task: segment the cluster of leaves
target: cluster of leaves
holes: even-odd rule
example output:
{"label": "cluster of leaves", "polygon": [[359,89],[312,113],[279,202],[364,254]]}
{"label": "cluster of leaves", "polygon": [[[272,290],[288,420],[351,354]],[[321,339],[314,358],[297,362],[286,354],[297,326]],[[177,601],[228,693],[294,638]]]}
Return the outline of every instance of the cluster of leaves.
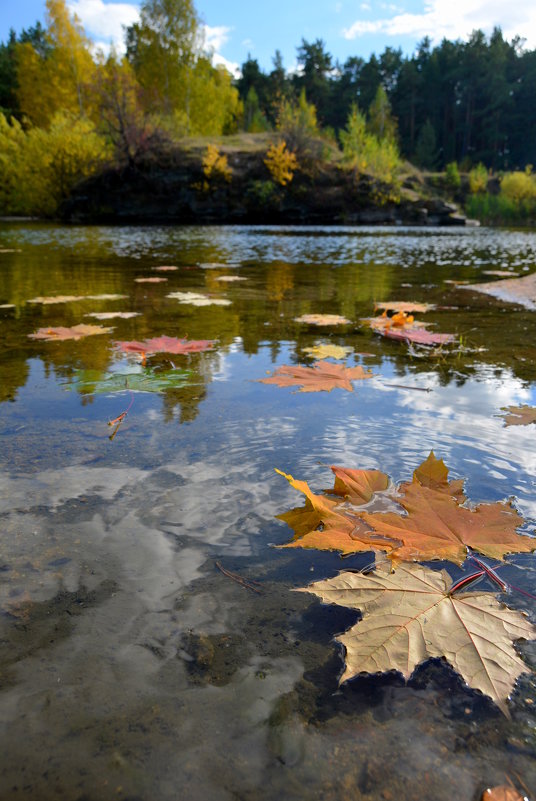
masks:
{"label": "cluster of leaves", "polygon": [[[452,334],[430,332],[426,330],[426,324],[415,320],[413,315],[408,312],[414,309],[426,310],[430,307],[425,304],[400,304],[388,304],[381,316],[366,319],[365,322],[375,331],[385,337],[421,345],[441,345],[454,342],[455,338]],[[400,309],[390,316],[387,311],[396,308]]]}
{"label": "cluster of leaves", "polygon": [[[371,575],[343,572],[337,577],[311,585],[303,590],[319,595],[324,601],[361,609],[365,619],[339,639],[346,646],[346,669],[343,681],[359,673],[398,669],[408,678],[416,666],[429,657],[444,656],[469,684],[487,694],[506,712],[506,700],[518,675],[528,669],[510,645],[513,640],[533,637],[536,632],[522,615],[500,606],[492,593],[453,594],[450,576],[412,563],[421,561],[446,560],[461,564],[472,550],[497,560],[512,552],[530,552],[536,549],[536,540],[516,532],[524,521],[510,504],[496,503],[468,507],[461,480],[449,480],[447,466],[432,453],[414,472],[413,479],[394,489],[387,475],[377,470],[360,470],[332,467],[335,478],[334,488],[317,496],[305,482],[281,473],[306,499],[305,505],[278,516],[296,532],[293,542],[281,547],[301,547],[339,551],[344,555],[367,551],[384,552],[388,558],[388,571],[378,568]],[[401,511],[377,511],[383,506],[391,509],[395,502]],[[374,512],[361,508],[374,502]]]}
{"label": "cluster of leaves", "polygon": [[295,172],[298,166],[298,162],[295,153],[288,150],[285,141],[281,140],[278,144],[272,144],[267,152],[264,162],[269,171],[273,181],[281,186],[285,186],[292,181]]}
{"label": "cluster of leaves", "polygon": [[230,182],[232,177],[232,170],[228,164],[228,160],[226,155],[221,153],[215,145],[208,144],[206,150],[202,163],[205,180],[203,187],[207,190],[215,186]]}

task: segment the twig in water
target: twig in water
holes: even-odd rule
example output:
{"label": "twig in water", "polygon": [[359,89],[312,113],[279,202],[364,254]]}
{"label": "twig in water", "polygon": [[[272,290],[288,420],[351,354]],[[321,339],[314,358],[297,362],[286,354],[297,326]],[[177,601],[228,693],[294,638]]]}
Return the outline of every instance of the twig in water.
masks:
{"label": "twig in water", "polygon": [[115,424],[123,422],[133,404],[134,398],[133,393],[129,390],[131,397],[130,403],[129,404],[125,411],[122,412],[119,416],[112,420],[108,421],[108,425],[111,426],[115,425]]}
{"label": "twig in water", "polygon": [[255,592],[259,594],[262,592],[256,585],[260,585],[260,583],[255,581],[250,581],[236,574],[229,571],[222,566],[220,562],[216,561],[215,562],[216,567],[225,575],[234,581],[242,586]]}

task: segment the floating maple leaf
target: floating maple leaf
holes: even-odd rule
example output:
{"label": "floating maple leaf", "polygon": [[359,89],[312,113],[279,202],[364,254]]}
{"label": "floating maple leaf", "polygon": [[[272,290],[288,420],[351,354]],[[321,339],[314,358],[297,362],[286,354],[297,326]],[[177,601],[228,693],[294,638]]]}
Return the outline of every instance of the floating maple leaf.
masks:
{"label": "floating maple leaf", "polygon": [[93,394],[106,393],[116,393],[128,391],[139,392],[163,392],[169,389],[182,387],[190,383],[192,376],[190,371],[178,369],[163,371],[157,371],[146,368],[139,372],[110,372],[104,373],[92,370],[78,370],[68,383],[80,392]]}
{"label": "floating maple leaf", "polygon": [[382,309],[386,311],[391,311],[407,313],[423,313],[435,309],[435,305],[421,302],[401,301],[390,301],[388,302],[377,302],[374,304],[376,309]]}
{"label": "floating maple leaf", "polygon": [[163,272],[169,271],[169,272],[173,271],[177,271],[179,268],[176,266],[166,265],[162,265],[164,266],[158,266],[153,268],[153,270]]}
{"label": "floating maple leaf", "polygon": [[314,357],[319,360],[330,358],[341,360],[346,358],[354,350],[348,346],[341,346],[329,344],[319,344],[311,347],[304,348],[304,352]]}
{"label": "floating maple leaf", "polygon": [[304,323],[315,325],[324,326],[347,324],[352,322],[343,316],[332,314],[305,314],[299,317],[294,318],[295,322]]}
{"label": "floating maple leaf", "polygon": [[167,282],[168,279],[164,277],[138,277],[140,278],[135,278],[134,281],[138,283],[158,283]]}
{"label": "floating maple leaf", "polygon": [[[287,479],[293,488],[303,493],[306,498],[305,506],[295,508],[276,517],[287,523],[296,532],[294,541],[281,547],[298,547],[341,551],[343,555],[377,549],[390,551],[399,544],[374,533],[363,521],[360,517],[340,505],[340,501],[314,494],[310,489],[307,482],[295,480],[292,476],[276,469],[278,473]],[[354,506],[364,502],[369,493],[381,488],[388,483],[388,477],[378,471],[344,471],[354,476],[340,476],[341,468],[331,467],[336,476],[335,485],[339,492],[346,489],[352,493],[351,500]],[[357,492],[353,491],[358,484],[361,489]]]}
{"label": "floating maple leaf", "polygon": [[312,367],[284,365],[276,369],[273,376],[258,380],[263,383],[274,384],[282,387],[293,386],[301,386],[300,392],[330,391],[336,387],[350,391],[354,391],[350,381],[371,378],[373,374],[364,370],[361,366],[350,368],[340,365],[324,362],[317,362]]}
{"label": "floating maple leaf", "polygon": [[314,593],[325,602],[361,610],[364,618],[338,639],[346,649],[346,664],[341,683],[361,673],[379,673],[392,670],[400,671],[407,680],[418,665],[430,658],[444,657],[459,672],[467,684],[488,696],[508,715],[507,700],[519,675],[530,670],[515,652],[512,643],[520,639],[533,639],[536,635],[536,629],[522,613],[510,609],[498,602],[492,593],[449,594],[451,579],[446,571],[435,571],[420,565],[401,564],[395,573],[374,573],[366,575],[346,571],[331,579],[317,582],[299,591]]}
{"label": "floating maple leaf", "polygon": [[485,293],[505,301],[514,303],[518,303],[529,309],[536,309],[536,272],[519,278],[508,278],[501,280],[477,284],[470,284],[463,288],[475,291]]}
{"label": "floating maple leaf", "polygon": [[506,426],[515,425],[527,425],[531,423],[536,423],[536,407],[531,407],[527,405],[523,405],[518,407],[515,406],[501,407],[503,411],[507,412],[504,416]]}
{"label": "floating maple leaf", "polygon": [[99,320],[105,320],[117,318],[128,319],[138,316],[140,316],[141,312],[121,312],[91,312],[86,314],[85,316],[89,316]]}
{"label": "floating maple leaf", "polygon": [[123,299],[127,297],[126,295],[114,294],[101,294],[99,295],[91,295],[83,296],[65,295],[36,297],[28,300],[27,303],[39,303],[45,305],[65,303],[91,299],[92,300],[110,300]]}
{"label": "floating maple leaf", "polygon": [[491,558],[502,559],[505,554],[513,552],[530,552],[536,549],[536,540],[515,533],[524,521],[510,504],[499,503],[483,504],[472,510],[460,504],[466,499],[460,493],[459,482],[454,482],[454,487],[435,488],[421,484],[415,476],[413,481],[401,484],[397,501],[406,513],[404,515],[392,512],[381,513],[362,513],[363,520],[377,533],[402,543],[392,554],[395,559],[421,561],[443,559],[462,564],[469,547]]}
{"label": "floating maple leaf", "polygon": [[169,353],[180,354],[205,351],[211,349],[216,342],[212,340],[190,340],[164,336],[154,338],[141,341],[120,341],[113,343],[124,352],[130,352],[146,354],[152,354],[160,352]]}
{"label": "floating maple leaf", "polygon": [[528,798],[523,796],[513,787],[506,785],[486,789],[482,795],[481,801],[528,801]]}
{"label": "floating maple leaf", "polygon": [[180,303],[189,304],[196,306],[218,305],[223,306],[231,305],[231,301],[226,299],[214,298],[199,293],[189,292],[184,292],[176,291],[178,292],[169,293],[166,297],[179,300]]}
{"label": "floating maple leaf", "polygon": [[247,278],[242,276],[232,275],[225,275],[227,276],[222,276],[216,277],[216,280],[220,282],[238,282],[247,280]]}
{"label": "floating maple leaf", "polygon": [[77,340],[87,336],[109,333],[114,329],[100,326],[80,324],[72,327],[60,327],[40,328],[37,332],[28,335],[31,339],[50,341],[73,340]]}
{"label": "floating maple leaf", "polygon": [[370,318],[366,318],[362,321],[365,322],[378,333],[385,337],[425,345],[439,345],[453,342],[455,338],[452,334],[433,333],[425,330],[426,323],[414,320],[413,316],[408,314],[404,311],[399,311],[390,318],[385,310],[381,316]]}
{"label": "floating maple leaf", "polygon": [[[278,516],[293,528],[301,539],[295,544],[305,547],[341,550],[344,554],[365,550],[363,544],[389,552],[389,557],[396,560],[424,561],[442,559],[462,563],[470,547],[485,555],[499,559],[510,552],[529,552],[536,549],[536,539],[515,533],[523,521],[511,505],[502,503],[483,504],[473,509],[464,506],[463,480],[449,481],[447,467],[431,453],[414,472],[413,480],[400,485],[395,496],[392,491],[385,494],[391,507],[394,499],[403,508],[404,514],[393,512],[368,512],[349,509],[333,500],[325,506],[326,497],[314,495],[306,484],[286,476],[293,487],[307,495],[306,507]],[[369,501],[374,493],[387,488],[388,478],[379,471],[361,471],[335,467],[335,486],[331,493],[341,496],[354,506]],[[350,521],[345,524],[339,519],[347,517]],[[323,537],[327,528],[330,532],[329,537]],[[332,515],[337,515],[335,526]]]}

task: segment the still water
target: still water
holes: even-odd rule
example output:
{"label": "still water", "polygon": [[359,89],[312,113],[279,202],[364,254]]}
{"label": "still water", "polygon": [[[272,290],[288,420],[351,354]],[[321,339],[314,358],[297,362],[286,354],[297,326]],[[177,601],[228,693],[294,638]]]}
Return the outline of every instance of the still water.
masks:
{"label": "still water", "polygon": [[[525,274],[536,270],[536,233],[491,230],[217,227],[68,227],[29,223],[0,223],[0,799],[210,801],[293,799],[474,801],[486,787],[513,782],[523,793],[536,790],[536,705],[534,676],[523,676],[510,703],[511,720],[437,659],[422,666],[407,684],[396,674],[359,678],[338,687],[344,656],[333,640],[357,620],[356,613],[292,590],[350,567],[360,569],[372,561],[371,553],[342,558],[336,553],[274,547],[291,541],[292,531],[275,517],[302,502],[274,467],[305,480],[317,493],[333,481],[329,465],[383,470],[396,482],[407,480],[431,450],[461,479],[472,503],[512,498],[532,535],[536,516],[536,426],[505,426],[500,407],[536,403],[536,312],[465,289],[460,282],[490,281],[489,269]],[[354,383],[354,391],[304,393],[256,382],[280,365],[314,363],[304,349],[320,343],[350,346],[347,367],[362,363],[375,377]],[[426,301],[437,305],[426,317],[436,331],[456,334],[457,346],[430,353],[379,337],[360,321],[373,314],[375,301]],[[157,354],[146,359],[119,351],[115,342],[163,336],[216,341],[213,350],[185,355]],[[38,328],[98,324],[114,330],[78,340],[49,342],[29,338]],[[535,556],[510,555],[501,576],[518,587],[535,592]],[[351,324],[317,327],[294,320],[307,313],[342,314]],[[191,291],[228,304],[197,306],[167,295]],[[536,615],[534,600],[514,590],[506,599],[511,607]],[[520,643],[519,650],[528,665],[536,666],[535,643]],[[92,313],[135,312],[136,316],[98,321]],[[124,374],[148,392],[122,390]],[[128,416],[116,427],[107,424],[128,408]],[[69,302],[28,301],[74,295]],[[459,578],[459,567],[434,563]],[[235,578],[257,583],[254,592]]]}

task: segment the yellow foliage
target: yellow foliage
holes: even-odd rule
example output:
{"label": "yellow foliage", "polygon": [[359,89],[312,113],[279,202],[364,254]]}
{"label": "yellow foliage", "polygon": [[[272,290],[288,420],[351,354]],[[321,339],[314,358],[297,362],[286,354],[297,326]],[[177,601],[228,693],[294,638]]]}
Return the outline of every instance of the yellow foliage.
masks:
{"label": "yellow foliage", "polygon": [[0,209],[4,213],[50,216],[54,214],[62,200],[66,198],[76,183],[94,173],[109,156],[109,150],[103,138],[96,133],[93,125],[88,119],[79,119],[64,113],[60,113],[53,118],[48,130],[32,128],[25,132],[16,120],[9,122],[0,113]]}
{"label": "yellow foliage", "polygon": [[469,188],[471,193],[474,194],[484,193],[487,191],[488,175],[486,168],[481,162],[477,166],[470,170],[469,175]]}
{"label": "yellow foliage", "polygon": [[218,149],[215,145],[209,144],[203,159],[203,171],[207,182],[216,183],[224,181],[231,182],[232,170],[228,164],[227,156],[220,153]]}
{"label": "yellow foliage", "polygon": [[530,200],[536,198],[536,178],[529,172],[515,171],[504,175],[501,182],[501,194],[509,199],[517,202]]}
{"label": "yellow foliage", "polygon": [[280,185],[284,186],[293,179],[294,172],[298,166],[298,161],[294,152],[288,151],[284,139],[277,144],[272,144],[267,152],[264,162],[268,169],[273,180]]}
{"label": "yellow foliage", "polygon": [[70,18],[64,0],[47,0],[47,26],[46,37],[50,50],[45,57],[37,53],[30,43],[18,43],[16,49],[17,77],[17,100],[22,113],[37,126],[46,127],[59,110],[82,116],[90,112],[89,86],[93,79],[95,65],[89,50],[89,43],[76,17]]}

